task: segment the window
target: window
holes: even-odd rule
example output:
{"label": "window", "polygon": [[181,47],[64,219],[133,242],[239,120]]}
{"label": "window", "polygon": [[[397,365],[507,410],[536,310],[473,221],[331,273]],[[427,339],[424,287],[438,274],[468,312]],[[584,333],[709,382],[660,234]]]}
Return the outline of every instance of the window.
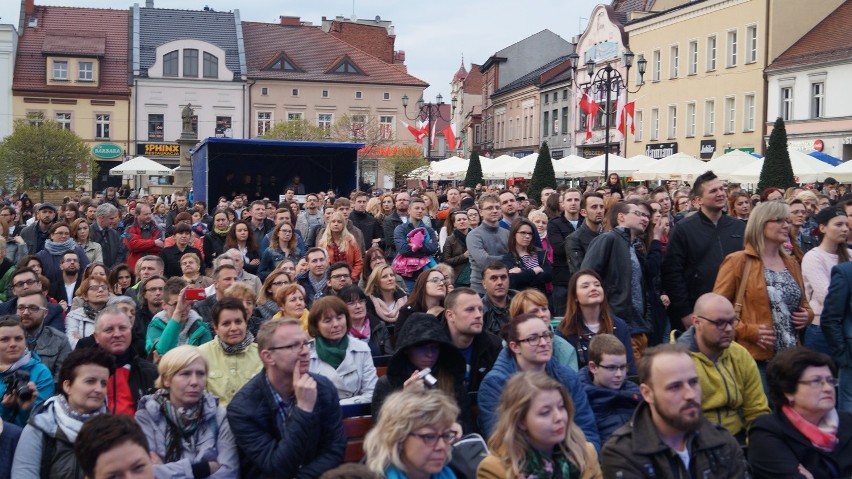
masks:
{"label": "window", "polygon": [[671,47],[670,52],[670,78],[677,78],[679,75],[679,46],[676,45]]}
{"label": "window", "polygon": [[299,96],[299,89],[297,88],[293,88],[291,91],[291,95],[295,97]]}
{"label": "window", "polygon": [[653,108],[651,111],[651,140],[659,140],[659,112],[657,108]]}
{"label": "window", "polygon": [[233,136],[232,125],[232,120],[230,116],[217,116],[216,118],[215,137],[225,137],[230,138]]}
{"label": "window", "polygon": [[668,108],[668,138],[673,139],[677,137],[677,107],[674,105],[670,105]]}
{"label": "window", "polygon": [[782,118],[786,121],[792,119],[793,105],[793,87],[785,87],[781,89],[781,114]]}
{"label": "window", "polygon": [[746,63],[754,63],[757,61],[758,51],[758,45],[757,26],[754,25],[746,27],[746,43],[747,41],[746,50]]}
{"label": "window", "polygon": [[93,81],[93,62],[78,62],[78,81]]}
{"label": "window", "polygon": [[563,101],[568,99],[568,89],[563,89],[562,92],[562,99]]}
{"label": "window", "polygon": [[642,141],[643,135],[643,113],[641,110],[635,112],[634,121],[636,125],[635,135],[634,136],[634,140],[638,142]]}
{"label": "window", "polygon": [[331,69],[329,73],[342,74],[352,74],[365,75],[347,56]]}
{"label": "window", "polygon": [[302,120],[303,116],[303,112],[288,112],[287,115],[287,121],[298,121]]}
{"label": "window", "polygon": [[717,46],[716,35],[708,36],[707,43],[707,63],[706,67],[707,71],[712,71],[716,70],[716,54]]}
{"label": "window", "polygon": [[356,91],[355,94],[355,99],[363,99],[363,92],[361,91]]}
{"label": "window", "polygon": [[383,92],[383,100],[390,100],[391,98],[391,96],[389,92]]}
{"label": "window", "polygon": [[32,111],[27,113],[27,119],[30,126],[34,126],[39,127],[43,125],[45,116],[43,111]]}
{"label": "window", "polygon": [[322,90],[321,95],[322,98],[328,98],[329,96],[329,90]]}
{"label": "window", "polygon": [[558,115],[560,110],[554,109],[551,113],[552,126],[551,130],[553,135],[557,135],[558,133],[559,118]]}
{"label": "window", "polygon": [[826,115],[824,111],[825,105],[825,84],[822,82],[816,82],[811,84],[811,91],[812,95],[811,104],[811,118],[822,118]]}
{"label": "window", "polygon": [[715,100],[706,100],[705,103],[705,121],[704,136],[710,136],[715,134]]}
{"label": "window", "polygon": [[732,30],[727,33],[727,60],[726,67],[733,67],[737,65],[737,30]]}
{"label": "window", "polygon": [[550,112],[548,111],[544,111],[543,114],[543,121],[542,136],[549,136],[549,127],[548,129],[549,121],[549,116]]}
{"label": "window", "polygon": [[68,61],[53,61],[53,80],[68,80]]}
{"label": "window", "polygon": [[512,141],[513,126],[513,121],[511,118],[509,121],[509,141]]}
{"label": "window", "polygon": [[204,78],[209,78],[214,79],[218,78],[218,57],[204,51],[203,58],[203,74]]}
{"label": "window", "polygon": [[755,127],[755,119],[756,111],[755,94],[749,94],[744,96],[744,131],[754,131]]}
{"label": "window", "polygon": [[564,135],[568,133],[568,118],[569,110],[566,106],[562,108],[561,123],[561,133]]}
{"label": "window", "polygon": [[687,104],[686,117],[686,137],[694,137],[696,132],[696,104],[693,102]]}
{"label": "window", "polygon": [[163,76],[170,77],[176,77],[180,74],[178,73],[179,67],[178,68],[179,61],[178,54],[178,50],[176,50],[171,52],[167,53],[163,56]]}
{"label": "window", "polygon": [[148,114],[148,141],[162,141],[164,138],[164,114]]}
{"label": "window", "polygon": [[99,139],[110,139],[110,114],[97,114],[95,120],[96,118],[96,128],[95,137]]}
{"label": "window", "polygon": [[697,73],[698,63],[698,42],[694,40],[689,42],[688,61],[688,75],[694,75]]}
{"label": "window", "polygon": [[320,113],[318,116],[318,126],[323,132],[325,137],[329,137],[332,124],[332,114],[324,113]]}
{"label": "window", "polygon": [[268,87],[262,87],[261,90],[261,95],[264,96],[268,96],[269,92],[268,89]]}
{"label": "window", "polygon": [[366,138],[366,115],[352,115],[351,120],[351,127],[353,138],[358,139],[362,139]]}
{"label": "window", "polygon": [[56,121],[59,127],[66,130],[71,130],[71,113],[56,113]]}
{"label": "window", "polygon": [[475,125],[474,128],[474,143],[478,145],[481,141],[481,125]]}
{"label": "window", "polygon": [[183,77],[198,77],[198,49],[183,49]]}
{"label": "window", "polygon": [[733,133],[735,130],[735,118],[736,114],[735,105],[735,97],[726,97],[725,102],[725,133]]}
{"label": "window", "polygon": [[660,81],[661,67],[661,56],[659,50],[654,50],[652,58],[652,81],[656,82]]}
{"label": "window", "polygon": [[544,96],[544,103],[547,104],[549,103],[549,94],[546,93]]}
{"label": "window", "polygon": [[261,137],[265,135],[271,129],[272,125],[272,112],[266,111],[258,111],[256,114],[256,131],[257,137]]}
{"label": "window", "polygon": [[389,140],[394,138],[394,134],[393,126],[394,124],[394,120],[393,116],[380,116],[379,119],[380,135],[381,139]]}

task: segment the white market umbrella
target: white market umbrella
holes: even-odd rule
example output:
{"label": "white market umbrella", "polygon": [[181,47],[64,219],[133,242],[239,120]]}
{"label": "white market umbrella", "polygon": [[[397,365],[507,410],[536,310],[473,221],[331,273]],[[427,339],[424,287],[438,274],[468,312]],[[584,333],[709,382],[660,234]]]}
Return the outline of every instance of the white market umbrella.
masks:
{"label": "white market umbrella", "polygon": [[[825,170],[826,163],[797,150],[788,150],[790,157],[795,183],[807,183],[821,181],[829,175]],[[749,164],[732,172],[729,181],[756,184],[759,182],[760,173],[764,164],[765,158]]]}
{"label": "white market umbrella", "polygon": [[431,177],[431,165],[424,165],[413,170],[404,176],[410,179],[417,179],[426,180]]}
{"label": "white market umbrella", "polygon": [[741,150],[735,149],[706,163],[706,168],[713,171],[720,179],[730,181],[729,177],[731,173],[758,160],[759,159],[750,154]]}
{"label": "white market umbrella", "polygon": [[639,169],[632,175],[635,180],[679,180],[692,181],[694,178],[707,171],[706,163],[690,155],[683,153],[676,153]]}
{"label": "white market umbrella", "polygon": [[443,160],[436,162],[431,165],[432,171],[432,178],[436,180],[451,180],[463,178],[466,174],[470,160],[454,156]]}
{"label": "white market umbrella", "polygon": [[155,161],[143,156],[138,156],[130,160],[110,169],[109,174],[114,176],[129,175],[138,175],[147,176],[156,175],[160,176],[173,174],[173,170]]}
{"label": "white market umbrella", "polygon": [[[585,167],[582,176],[593,177],[598,177],[603,176],[605,167],[608,166],[608,173],[616,173],[620,176],[632,176],[638,170],[656,161],[648,157],[640,158],[634,157],[629,159],[613,154],[609,154],[609,164],[605,166],[605,156],[600,155],[589,160]],[[649,161],[643,158],[647,158]]]}
{"label": "white market umbrella", "polygon": [[574,155],[570,155],[554,161],[554,165],[555,177],[568,178],[579,177],[584,170],[590,159]]}
{"label": "white market umbrella", "polygon": [[508,155],[502,155],[486,162],[482,162],[483,179],[490,180],[509,178],[508,171],[512,168],[512,164],[516,162],[519,159]]}
{"label": "white market umbrella", "polygon": [[826,169],[826,174],[836,179],[842,183],[848,182],[852,182],[852,161],[847,161],[835,167],[831,167]]}

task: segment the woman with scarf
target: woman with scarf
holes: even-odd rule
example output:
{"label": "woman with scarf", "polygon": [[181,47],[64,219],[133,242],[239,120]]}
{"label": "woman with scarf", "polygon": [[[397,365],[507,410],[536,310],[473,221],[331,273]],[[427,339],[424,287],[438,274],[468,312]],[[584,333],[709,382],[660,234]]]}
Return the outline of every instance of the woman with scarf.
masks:
{"label": "woman with scarf", "polygon": [[308,333],[314,338],[310,353],[310,372],[324,376],[336,386],[341,405],[360,404],[371,403],[377,379],[376,369],[373,363],[371,350],[367,343],[350,335],[352,324],[346,302],[335,296],[325,296],[315,301],[311,308],[308,320]]}
{"label": "woman with scarf", "polygon": [[848,477],[852,474],[852,414],[836,410],[837,367],[829,356],[806,348],[796,347],[779,352],[767,366],[766,373],[770,399],[776,406],[774,413],[757,417],[749,430],[748,458],[754,479],[797,478],[803,477],[810,479]]}
{"label": "woman with scarf", "polygon": [[208,373],[207,362],[195,346],[184,345],[171,350],[161,358],[158,369],[160,375],[156,382],[157,392],[140,399],[135,419],[145,434],[155,463],[154,470],[156,478],[239,478],[239,460],[236,445],[227,420],[225,408],[219,405],[219,400],[209,392],[205,391]]}
{"label": "woman with scarf", "polygon": [[363,258],[359,247],[355,238],[347,228],[346,220],[342,213],[336,212],[331,215],[330,220],[322,235],[317,241],[317,246],[325,249],[328,254],[328,263],[331,264],[341,261],[345,261],[352,267],[351,276],[353,282],[357,282],[360,277],[363,266]]}
{"label": "woman with scarf", "polygon": [[399,317],[399,313],[408,300],[408,296],[399,284],[397,280],[398,275],[394,272],[392,267],[385,263],[374,268],[367,283],[365,291],[369,299],[368,308],[379,319],[386,323],[396,323]]}
{"label": "woman with scarf", "polygon": [[75,240],[71,237],[70,228],[68,224],[61,222],[53,224],[49,230],[49,236],[45,243],[45,248],[37,253],[38,258],[42,261],[43,271],[43,275],[49,280],[51,284],[63,284],[63,273],[59,266],[62,259],[63,253],[69,250],[73,251],[77,254],[79,263],[79,269],[82,270],[88,266],[89,260],[84,249],[77,244]]}
{"label": "woman with scarf", "polygon": [[101,348],[86,348],[72,351],[63,362],[59,375],[60,394],[49,398],[38,410],[33,413],[19,440],[12,467],[12,478],[36,479],[44,477],[59,478],[82,478],[83,474],[74,453],[74,443],[83,424],[93,417],[106,413],[107,383],[115,368],[112,356]]}
{"label": "woman with scarf", "polygon": [[508,477],[523,479],[590,479],[603,477],[594,445],[587,441],[581,429],[573,420],[574,406],[570,396],[562,385],[543,372],[523,372],[514,375],[506,384],[500,399],[498,411],[499,420],[488,442],[490,453],[480,464],[477,471],[477,479],[504,479]]}
{"label": "woman with scarf", "polygon": [[463,210],[455,210],[449,214],[445,225],[447,233],[447,238],[443,247],[443,262],[453,267],[455,279],[454,287],[470,287],[470,276],[471,268],[468,249],[466,242],[466,237],[469,230],[469,221],[467,212]]}
{"label": "woman with scarf", "polygon": [[227,210],[218,210],[214,213],[213,220],[213,229],[203,237],[203,247],[204,259],[206,268],[212,270],[214,259],[220,255],[225,251],[225,240],[230,230],[230,223]]}
{"label": "woman with scarf", "polygon": [[290,275],[283,271],[276,269],[268,274],[264,282],[259,297],[258,295],[257,306],[255,310],[261,318],[261,323],[271,319],[280,309],[274,300],[275,292],[282,287],[287,285],[292,282]]}
{"label": "woman with scarf", "polygon": [[81,307],[70,310],[65,319],[65,331],[72,348],[76,347],[77,341],[94,333],[96,318],[99,312],[105,308],[109,299],[109,286],[107,280],[96,275],[82,280],[79,290],[84,301]]}
{"label": "woman with scarf", "polygon": [[199,346],[210,341],[212,337],[203,319],[192,307],[194,301],[184,299],[184,294],[188,284],[180,277],[172,277],[166,281],[163,293],[163,309],[154,316],[148,326],[146,336],[146,352],[155,357],[160,357],[176,347],[187,344],[195,346]]}
{"label": "woman with scarf", "polygon": [[338,292],[338,297],[344,301],[348,309],[351,322],[350,335],[367,343],[370,348],[372,356],[381,356],[390,355],[394,352],[389,330],[384,321],[370,313],[368,306],[370,300],[361,288],[354,284],[345,287]]}
{"label": "woman with scarf", "polygon": [[207,390],[218,398],[222,407],[226,407],[240,389],[256,374],[263,368],[253,334],[248,331],[245,307],[239,299],[226,297],[218,301],[211,310],[213,327],[216,335],[213,340],[206,343],[199,347],[199,351],[208,363],[208,371]]}

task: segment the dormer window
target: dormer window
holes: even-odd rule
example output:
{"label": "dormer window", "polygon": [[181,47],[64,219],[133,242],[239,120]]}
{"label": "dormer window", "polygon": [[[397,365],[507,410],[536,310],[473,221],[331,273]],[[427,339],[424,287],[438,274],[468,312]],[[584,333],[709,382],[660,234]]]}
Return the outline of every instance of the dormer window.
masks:
{"label": "dormer window", "polygon": [[68,61],[53,61],[53,80],[68,80]]}
{"label": "dormer window", "polygon": [[365,75],[355,64],[348,56],[345,56],[326,73],[343,74],[350,74]]}
{"label": "dormer window", "polygon": [[93,62],[78,62],[78,80],[83,81],[93,81]]}
{"label": "dormer window", "polygon": [[218,79],[218,57],[209,53],[204,52],[203,59],[203,74],[204,78]]}
{"label": "dormer window", "polygon": [[175,50],[164,55],[163,60],[163,76],[170,77],[177,77],[179,74],[179,65],[178,50]]}
{"label": "dormer window", "polygon": [[197,49],[183,49],[183,77],[191,77],[198,78],[198,62],[199,58]]}
{"label": "dormer window", "polygon": [[304,71],[298,67],[296,63],[288,57],[285,53],[281,53],[270,62],[267,65],[263,70],[273,70],[282,71],[299,72]]}

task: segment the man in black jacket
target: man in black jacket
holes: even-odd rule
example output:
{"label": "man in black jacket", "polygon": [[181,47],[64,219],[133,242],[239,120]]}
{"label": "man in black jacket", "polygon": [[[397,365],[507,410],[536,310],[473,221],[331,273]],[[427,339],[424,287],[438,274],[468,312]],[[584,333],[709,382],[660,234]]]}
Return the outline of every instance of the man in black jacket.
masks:
{"label": "man in black jacket", "polygon": [[115,206],[109,203],[105,203],[98,206],[95,213],[95,221],[90,225],[90,232],[91,240],[101,245],[103,256],[104,264],[109,268],[124,261],[126,253],[120,235],[115,228],[119,220],[119,211]]}
{"label": "man in black jacket", "polygon": [[366,206],[370,196],[366,192],[357,191],[355,195],[352,212],[350,213],[349,220],[362,232],[365,249],[378,245],[382,238],[383,232],[380,224],[371,214],[366,211]]}
{"label": "man in black jacket", "polygon": [[468,392],[477,392],[481,382],[493,365],[502,348],[501,339],[496,335],[484,330],[483,302],[481,298],[472,288],[457,288],[448,294],[445,300],[445,323],[448,335],[453,345],[464,355],[466,366],[466,381]]}
{"label": "man in black jacket", "polygon": [[566,253],[565,244],[566,238],[578,228],[583,221],[580,215],[581,192],[574,188],[565,190],[562,195],[560,203],[563,211],[562,215],[553,218],[548,222],[547,232],[549,243],[553,250],[553,290],[552,295],[554,306],[554,316],[564,316],[567,297],[567,288],[570,277],[570,271]]}
{"label": "man in black jacket", "polygon": [[565,241],[565,252],[568,263],[569,271],[569,278],[579,270],[590,244],[602,231],[602,227],[605,211],[603,195],[595,192],[589,192],[584,194],[580,204],[580,213],[585,219],[578,229],[569,235]]}
{"label": "man in black jacket", "polygon": [[383,227],[383,234],[385,245],[385,256],[389,264],[397,254],[394,238],[394,232],[397,227],[407,221],[408,213],[408,209],[410,202],[410,196],[407,192],[403,191],[395,194],[395,209],[391,214],[384,218]]}
{"label": "man in black jacket", "polygon": [[707,171],[695,180],[691,195],[699,199],[700,207],[698,212],[679,221],[669,237],[661,273],[663,292],[668,295],[671,302],[667,312],[673,328],[683,330],[688,328],[695,301],[703,294],[712,291],[721,262],[729,254],[743,249],[744,222],[726,215],[722,211],[727,201],[727,197],[721,182],[712,171]]}

